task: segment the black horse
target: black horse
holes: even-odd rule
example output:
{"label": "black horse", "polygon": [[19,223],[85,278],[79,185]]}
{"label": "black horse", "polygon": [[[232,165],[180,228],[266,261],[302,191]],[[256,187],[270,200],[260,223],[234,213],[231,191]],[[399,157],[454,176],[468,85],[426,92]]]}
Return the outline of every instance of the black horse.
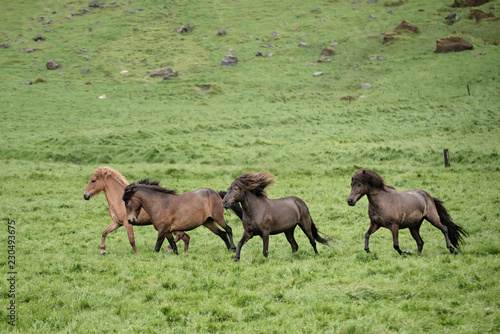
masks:
{"label": "black horse", "polygon": [[440,200],[432,197],[424,190],[398,191],[393,187],[385,184],[383,179],[376,173],[368,169],[361,169],[352,178],[351,191],[347,201],[350,206],[354,206],[361,197],[366,194],[369,202],[369,209],[370,227],[365,235],[365,251],[369,253],[369,237],[382,226],[392,231],[394,249],[400,254],[410,252],[403,252],[399,247],[398,237],[399,229],[409,228],[411,234],[417,243],[418,253],[422,252],[424,243],[419,233],[420,227],[424,219],[428,220],[432,225],[441,230],[445,237],[447,247],[452,254],[459,254],[454,247],[458,248],[468,234],[462,227],[454,224],[450,216]]}
{"label": "black horse", "polygon": [[285,233],[286,237],[292,248],[293,253],[297,251],[298,245],[294,238],[294,229],[298,225],[307,236],[316,254],[318,253],[316,245],[316,241],[324,244],[328,244],[328,240],[319,236],[318,231],[310,215],[308,208],[302,199],[294,196],[290,196],[277,199],[269,199],[265,192],[266,187],[274,182],[273,175],[266,173],[245,173],[234,180],[228,190],[226,195],[223,199],[222,203],[225,208],[233,206],[236,202],[240,202],[242,206],[243,214],[242,220],[244,231],[242,238],[238,244],[234,262],[239,262],[241,249],[244,244],[255,235],[261,236],[263,240],[263,254],[266,258],[268,254],[269,235],[281,233]]}

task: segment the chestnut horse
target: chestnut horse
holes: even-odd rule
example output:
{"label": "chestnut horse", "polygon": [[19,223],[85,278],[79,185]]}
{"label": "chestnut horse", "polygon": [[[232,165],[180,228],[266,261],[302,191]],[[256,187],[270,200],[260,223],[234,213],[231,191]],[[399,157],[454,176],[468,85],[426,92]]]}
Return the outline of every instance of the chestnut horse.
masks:
{"label": "chestnut horse", "polygon": [[[203,225],[221,238],[225,243],[228,249],[236,249],[233,242],[232,229],[225,223],[224,216],[224,209],[221,204],[222,200],[220,195],[212,189],[206,188],[185,193],[179,194],[172,190],[161,187],[157,185],[135,184],[136,183],[126,186],[122,199],[125,203],[126,215],[129,223],[133,225],[137,224],[141,208],[150,215],[153,225],[158,232],[157,242],[155,246],[155,251],[159,252],[166,237],[174,253],[178,254],[177,248],[172,235],[173,232],[188,231]],[[220,225],[226,232],[218,228],[216,223]]]}
{"label": "chestnut horse", "polygon": [[369,210],[370,226],[365,235],[365,251],[369,253],[369,237],[382,226],[392,231],[394,249],[400,254],[411,254],[400,250],[398,238],[399,229],[409,228],[411,234],[417,243],[418,253],[422,252],[424,243],[419,233],[420,226],[425,219],[437,228],[441,230],[445,237],[447,247],[452,254],[459,254],[454,247],[459,248],[467,232],[461,227],[454,224],[450,216],[440,200],[432,197],[424,190],[398,191],[393,187],[385,184],[383,179],[376,173],[368,169],[361,169],[352,178],[351,191],[347,201],[350,206],[354,206],[361,197],[366,194],[369,202]]}
{"label": "chestnut horse", "polygon": [[[123,194],[125,187],[129,184],[122,174],[112,168],[106,167],[98,167],[93,174],[83,193],[84,200],[90,200],[91,197],[97,195],[103,190],[109,206],[109,214],[113,221],[111,225],[103,232],[102,239],[100,247],[100,251],[102,255],[106,254],[106,248],[105,241],[108,234],[122,226],[126,229],[130,243],[135,253],[139,253],[136,247],[135,242],[133,228],[128,222],[126,214],[125,207],[121,198]],[[136,225],[146,226],[152,224],[150,217],[142,210],[139,215]],[[184,233],[179,233],[176,240],[182,239],[184,242],[184,250],[187,251],[190,237]]]}
{"label": "chestnut horse", "polygon": [[233,181],[222,201],[223,207],[229,207],[236,202],[240,202],[242,207],[243,213],[242,224],[243,222],[244,232],[241,240],[239,241],[234,262],[239,262],[241,249],[244,244],[255,235],[261,236],[263,240],[263,254],[266,258],[268,254],[269,235],[284,233],[292,248],[292,253],[297,252],[298,246],[294,238],[294,231],[297,225],[299,226],[309,239],[315,253],[318,254],[316,243],[317,241],[328,246],[328,240],[321,237],[310,215],[307,205],[300,198],[293,196],[284,197],[277,199],[269,199],[264,190],[271,184],[275,182],[274,175],[267,173],[245,173]]}

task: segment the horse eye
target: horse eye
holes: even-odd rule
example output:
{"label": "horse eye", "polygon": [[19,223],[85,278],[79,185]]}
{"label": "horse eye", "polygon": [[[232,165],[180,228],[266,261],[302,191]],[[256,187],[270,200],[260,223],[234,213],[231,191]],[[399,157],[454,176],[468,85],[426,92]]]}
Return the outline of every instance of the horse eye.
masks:
{"label": "horse eye", "polygon": [[95,180],[90,181],[93,183],[94,183],[97,181]]}

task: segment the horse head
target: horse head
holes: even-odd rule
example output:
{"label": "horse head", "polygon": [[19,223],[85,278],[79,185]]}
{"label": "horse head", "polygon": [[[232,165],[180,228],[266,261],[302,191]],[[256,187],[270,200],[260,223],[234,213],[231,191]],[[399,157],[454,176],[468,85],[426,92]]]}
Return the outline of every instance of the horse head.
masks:
{"label": "horse head", "polygon": [[142,203],[137,196],[134,196],[138,188],[135,184],[129,184],[125,189],[122,199],[125,203],[127,221],[132,225],[137,224],[137,218],[142,207]]}
{"label": "horse head", "polygon": [[228,189],[226,194],[223,198],[222,201],[222,205],[225,209],[229,209],[235,202],[239,202],[242,200],[243,194],[243,189],[237,185],[234,184],[234,181]]}
{"label": "horse head", "polygon": [[347,202],[349,206],[354,206],[358,200],[364,196],[365,194],[369,194],[372,189],[384,189],[384,182],[382,178],[376,173],[368,169],[362,169],[355,173],[355,174],[352,178],[351,187],[351,191],[349,196]]}
{"label": "horse head", "polygon": [[84,188],[83,196],[85,200],[90,200],[91,197],[100,193],[105,187],[105,180],[103,171],[103,167],[98,167],[95,171],[91,177],[85,189]]}

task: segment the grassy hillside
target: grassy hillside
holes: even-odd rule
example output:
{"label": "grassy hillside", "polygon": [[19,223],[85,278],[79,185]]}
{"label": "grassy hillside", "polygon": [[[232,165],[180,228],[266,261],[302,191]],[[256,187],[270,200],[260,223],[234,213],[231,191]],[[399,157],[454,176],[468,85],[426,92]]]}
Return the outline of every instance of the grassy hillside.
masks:
{"label": "grassy hillside", "polygon": [[[0,123],[0,205],[2,224],[1,330],[38,333],[71,332],[366,333],[419,333],[423,332],[492,333],[500,331],[498,294],[500,198],[500,103],[499,62],[500,22],[496,19],[468,20],[470,8],[451,8],[452,1],[404,1],[401,6],[386,7],[390,0],[370,4],[365,1],[162,1],[105,3],[102,8],[89,7],[89,2],[8,1],[0,5],[0,43],[9,47],[0,49]],[[191,231],[191,250],[178,256],[152,252],[157,234],[153,227],[134,228],[139,255],[134,255],[123,227],[107,236],[107,256],[99,256],[100,235],[111,222],[104,194],[85,202],[81,194],[94,170],[103,164],[119,170],[131,182],[148,177],[180,192],[206,187],[224,191],[238,175],[249,170],[274,172],[279,181],[268,190],[271,198],[295,194],[305,200],[321,232],[332,239],[331,247],[318,246],[317,257],[299,228],[295,234],[300,249],[293,257],[284,235],[270,237],[269,258],[262,257],[262,239],[255,237],[244,246],[238,266],[219,239],[203,228]],[[393,249],[389,231],[380,230],[371,237],[371,255],[363,251],[364,234],[369,227],[366,198],[353,208],[346,205],[351,176],[362,167],[374,169],[399,190],[422,188],[444,201],[453,218],[471,234],[458,256],[450,255],[441,232],[425,222],[420,230],[425,243],[423,254],[400,257]],[[474,50],[436,55],[436,39],[458,35],[474,45]],[[16,297],[10,297],[7,224],[15,220]],[[152,71],[171,66],[179,75],[171,80],[149,77]],[[416,246],[407,229],[400,233],[401,248],[416,253]],[[234,214],[225,214],[237,242],[244,231]],[[420,32],[395,34],[394,29],[403,19],[417,26]],[[239,58],[236,67],[220,67],[222,57],[230,54]],[[16,302],[16,328],[8,324],[10,301]],[[479,7],[498,16],[500,3],[493,1]],[[328,62],[317,62],[326,46],[335,51]],[[63,67],[49,72],[45,64],[53,58]],[[443,149],[450,150],[451,168],[444,168]],[[451,25],[444,18],[453,11],[461,18]],[[180,26],[192,26],[192,31],[177,33]],[[393,42],[381,43],[387,34],[394,34]],[[227,35],[216,35],[222,27]]]}

